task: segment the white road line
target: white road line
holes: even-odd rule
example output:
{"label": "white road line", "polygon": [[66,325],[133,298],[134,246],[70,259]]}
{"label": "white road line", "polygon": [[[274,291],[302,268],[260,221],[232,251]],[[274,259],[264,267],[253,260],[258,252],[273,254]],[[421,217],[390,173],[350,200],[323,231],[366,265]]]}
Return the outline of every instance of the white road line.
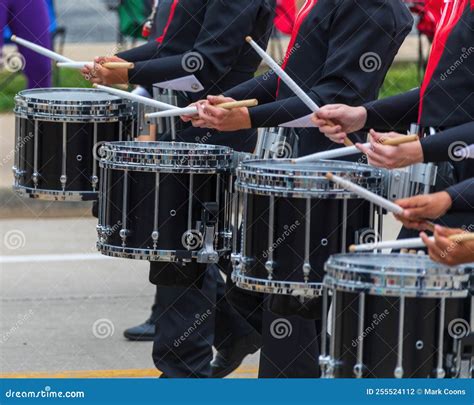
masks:
{"label": "white road line", "polygon": [[33,262],[57,262],[80,261],[97,261],[101,260],[112,259],[111,257],[105,256],[98,253],[88,253],[78,254],[73,253],[69,254],[62,254],[28,255],[6,256],[0,256],[0,264],[30,263]]}

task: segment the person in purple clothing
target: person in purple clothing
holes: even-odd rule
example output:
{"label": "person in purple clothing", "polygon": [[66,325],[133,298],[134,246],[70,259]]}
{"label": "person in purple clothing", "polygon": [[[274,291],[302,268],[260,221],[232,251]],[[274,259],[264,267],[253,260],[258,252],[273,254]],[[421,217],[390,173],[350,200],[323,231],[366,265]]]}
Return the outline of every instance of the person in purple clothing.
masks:
{"label": "person in purple clothing", "polygon": [[[0,0],[0,25],[1,29],[0,42],[0,51],[1,53],[4,45],[3,32],[7,24],[13,34],[47,48],[51,50],[50,19],[46,2],[43,0]],[[51,86],[52,69],[51,60],[30,50],[20,46],[19,50],[25,61],[23,68],[25,74],[28,80],[28,88],[42,88]]]}

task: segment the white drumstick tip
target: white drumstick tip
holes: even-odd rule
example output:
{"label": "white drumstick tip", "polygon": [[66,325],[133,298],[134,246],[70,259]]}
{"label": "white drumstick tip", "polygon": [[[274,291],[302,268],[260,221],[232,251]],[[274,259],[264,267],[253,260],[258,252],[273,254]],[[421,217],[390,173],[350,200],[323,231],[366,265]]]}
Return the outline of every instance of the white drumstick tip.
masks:
{"label": "white drumstick tip", "polygon": [[245,38],[246,42],[248,42],[249,43],[253,41],[252,37],[250,36],[246,36]]}

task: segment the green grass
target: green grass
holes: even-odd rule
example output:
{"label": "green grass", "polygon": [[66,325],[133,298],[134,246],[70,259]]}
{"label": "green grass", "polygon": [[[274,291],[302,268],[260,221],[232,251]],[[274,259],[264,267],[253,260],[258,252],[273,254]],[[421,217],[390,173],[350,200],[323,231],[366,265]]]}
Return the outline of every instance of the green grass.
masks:
{"label": "green grass", "polygon": [[[417,70],[415,64],[396,64],[390,70],[387,76],[380,94],[381,98],[405,92],[419,85],[419,80]],[[20,91],[26,87],[26,78],[21,74],[17,74],[13,75],[7,72],[0,72],[0,112],[5,112],[12,111],[14,104],[14,96]],[[62,87],[90,87],[90,83],[86,82],[77,70],[63,69],[55,72],[55,81],[54,86],[58,85]]]}
{"label": "green grass", "polygon": [[420,80],[416,64],[412,63],[408,64],[396,64],[389,70],[382,88],[379,97],[383,98],[406,92],[420,85]]}
{"label": "green grass", "polygon": [[[26,79],[24,75],[19,73],[15,74],[4,71],[0,73],[0,112],[8,112],[13,110],[14,104],[14,96],[20,91],[26,88]],[[90,83],[85,80],[77,70],[62,69],[58,71],[55,71],[54,77],[53,86],[66,87],[73,87],[77,88],[90,87]]]}

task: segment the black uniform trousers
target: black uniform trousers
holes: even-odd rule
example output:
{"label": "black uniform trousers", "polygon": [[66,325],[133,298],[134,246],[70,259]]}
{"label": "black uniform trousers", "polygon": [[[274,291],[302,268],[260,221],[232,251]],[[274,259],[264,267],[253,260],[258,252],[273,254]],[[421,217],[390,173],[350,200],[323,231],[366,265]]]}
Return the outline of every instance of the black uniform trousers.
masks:
{"label": "black uniform trousers", "polygon": [[[174,272],[172,264],[155,262],[150,264],[150,281],[157,286],[157,290],[152,318],[156,320],[157,332],[154,339],[153,358],[156,367],[170,377],[192,377],[201,378],[210,377],[210,362],[213,356],[212,347],[220,348],[231,345],[240,338],[253,332],[253,328],[227,301],[225,294],[225,283],[216,265],[191,265],[180,271]],[[189,142],[203,142],[230,146],[237,150],[252,151],[256,142],[254,131],[240,131],[234,135],[235,145],[231,143],[232,138],[229,133],[221,137],[216,131],[191,128],[179,128],[176,141]]]}

